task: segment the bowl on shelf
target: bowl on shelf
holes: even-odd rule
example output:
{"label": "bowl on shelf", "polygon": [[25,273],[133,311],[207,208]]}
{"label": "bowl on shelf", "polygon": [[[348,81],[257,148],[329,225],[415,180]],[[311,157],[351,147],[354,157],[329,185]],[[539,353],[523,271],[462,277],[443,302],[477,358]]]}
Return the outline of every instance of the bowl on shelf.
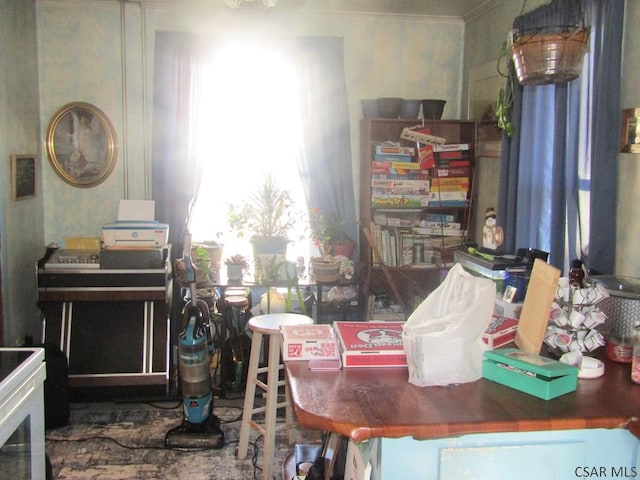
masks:
{"label": "bowl on shelf", "polygon": [[382,97],[377,99],[378,109],[378,113],[380,117],[385,118],[397,118],[400,114],[403,99],[395,97]]}
{"label": "bowl on shelf", "polygon": [[445,100],[431,99],[424,99],[422,101],[423,119],[441,119],[444,109],[446,102]]}
{"label": "bowl on shelf", "polygon": [[419,113],[421,105],[421,101],[416,99],[403,99],[401,105],[400,118],[405,119],[416,119]]}
{"label": "bowl on shelf", "polygon": [[379,117],[378,110],[378,99],[361,99],[363,114],[363,118],[375,118]]}

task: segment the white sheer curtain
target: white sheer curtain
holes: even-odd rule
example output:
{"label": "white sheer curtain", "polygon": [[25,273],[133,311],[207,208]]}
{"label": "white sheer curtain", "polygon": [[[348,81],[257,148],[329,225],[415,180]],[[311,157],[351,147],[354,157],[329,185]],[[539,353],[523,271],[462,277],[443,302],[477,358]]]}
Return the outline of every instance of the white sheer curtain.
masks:
{"label": "white sheer curtain", "polygon": [[[252,185],[259,185],[266,171],[272,171],[280,186],[291,191],[301,212],[306,213],[307,209],[296,161],[300,143],[300,120],[296,76],[293,68],[278,51],[255,45],[238,45],[222,48],[203,69],[203,87],[197,106],[200,118],[196,146],[197,155],[204,166],[204,173],[193,211],[190,228],[194,240],[212,240],[221,239],[225,246],[225,257],[236,254],[251,255],[251,247],[246,239],[238,239],[227,227],[228,203],[238,204],[251,191]],[[308,242],[298,241],[290,246],[289,259],[301,256],[309,257]]]}

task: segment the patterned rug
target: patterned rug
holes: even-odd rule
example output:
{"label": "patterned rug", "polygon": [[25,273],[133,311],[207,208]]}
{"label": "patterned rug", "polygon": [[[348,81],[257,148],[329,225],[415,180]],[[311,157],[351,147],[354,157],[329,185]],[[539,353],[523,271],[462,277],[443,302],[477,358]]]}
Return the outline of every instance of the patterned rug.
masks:
{"label": "patterned rug", "polygon": [[[169,430],[182,422],[181,411],[176,405],[169,409],[156,405],[143,404],[135,405],[101,404],[100,409],[87,403],[79,406],[72,404],[70,425],[46,431],[46,451],[51,461],[54,479],[67,480],[173,479],[186,480],[242,480],[262,478],[262,437],[252,430],[248,457],[242,461],[236,458],[239,435],[241,409],[232,407],[215,408],[214,414],[220,419],[225,442],[221,449],[201,450],[171,449],[164,448],[164,437]],[[287,445],[285,433],[279,433],[276,437],[276,449],[273,470],[275,480],[282,480],[282,463],[295,447]],[[310,433],[297,431],[296,442],[303,442]]]}

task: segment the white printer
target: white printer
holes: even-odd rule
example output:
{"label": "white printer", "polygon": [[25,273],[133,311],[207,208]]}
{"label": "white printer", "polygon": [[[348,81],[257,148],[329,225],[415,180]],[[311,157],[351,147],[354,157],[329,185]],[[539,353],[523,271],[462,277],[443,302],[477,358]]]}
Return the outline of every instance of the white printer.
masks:
{"label": "white printer", "polygon": [[166,246],[168,242],[169,225],[154,221],[155,211],[155,202],[151,201],[121,200],[118,212],[118,217],[115,223],[104,225],[102,229],[102,239],[104,247],[134,247],[157,248]]}

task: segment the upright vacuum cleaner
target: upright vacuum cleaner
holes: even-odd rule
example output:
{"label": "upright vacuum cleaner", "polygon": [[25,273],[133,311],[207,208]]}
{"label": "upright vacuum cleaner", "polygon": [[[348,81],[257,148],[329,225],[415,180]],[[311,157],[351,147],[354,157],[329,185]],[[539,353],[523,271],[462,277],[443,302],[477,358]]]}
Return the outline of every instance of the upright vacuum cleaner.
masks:
{"label": "upright vacuum cleaner", "polygon": [[197,298],[195,271],[191,258],[191,239],[189,233],[185,237],[183,256],[190,290],[190,297],[182,312],[183,328],[178,339],[178,361],[183,413],[182,423],[168,432],[165,436],[164,444],[166,448],[196,448],[209,449],[222,448],[224,444],[224,434],[220,427],[219,419],[213,414],[213,400],[211,376],[209,367],[214,348],[209,322],[210,321],[209,308],[206,302]]}

